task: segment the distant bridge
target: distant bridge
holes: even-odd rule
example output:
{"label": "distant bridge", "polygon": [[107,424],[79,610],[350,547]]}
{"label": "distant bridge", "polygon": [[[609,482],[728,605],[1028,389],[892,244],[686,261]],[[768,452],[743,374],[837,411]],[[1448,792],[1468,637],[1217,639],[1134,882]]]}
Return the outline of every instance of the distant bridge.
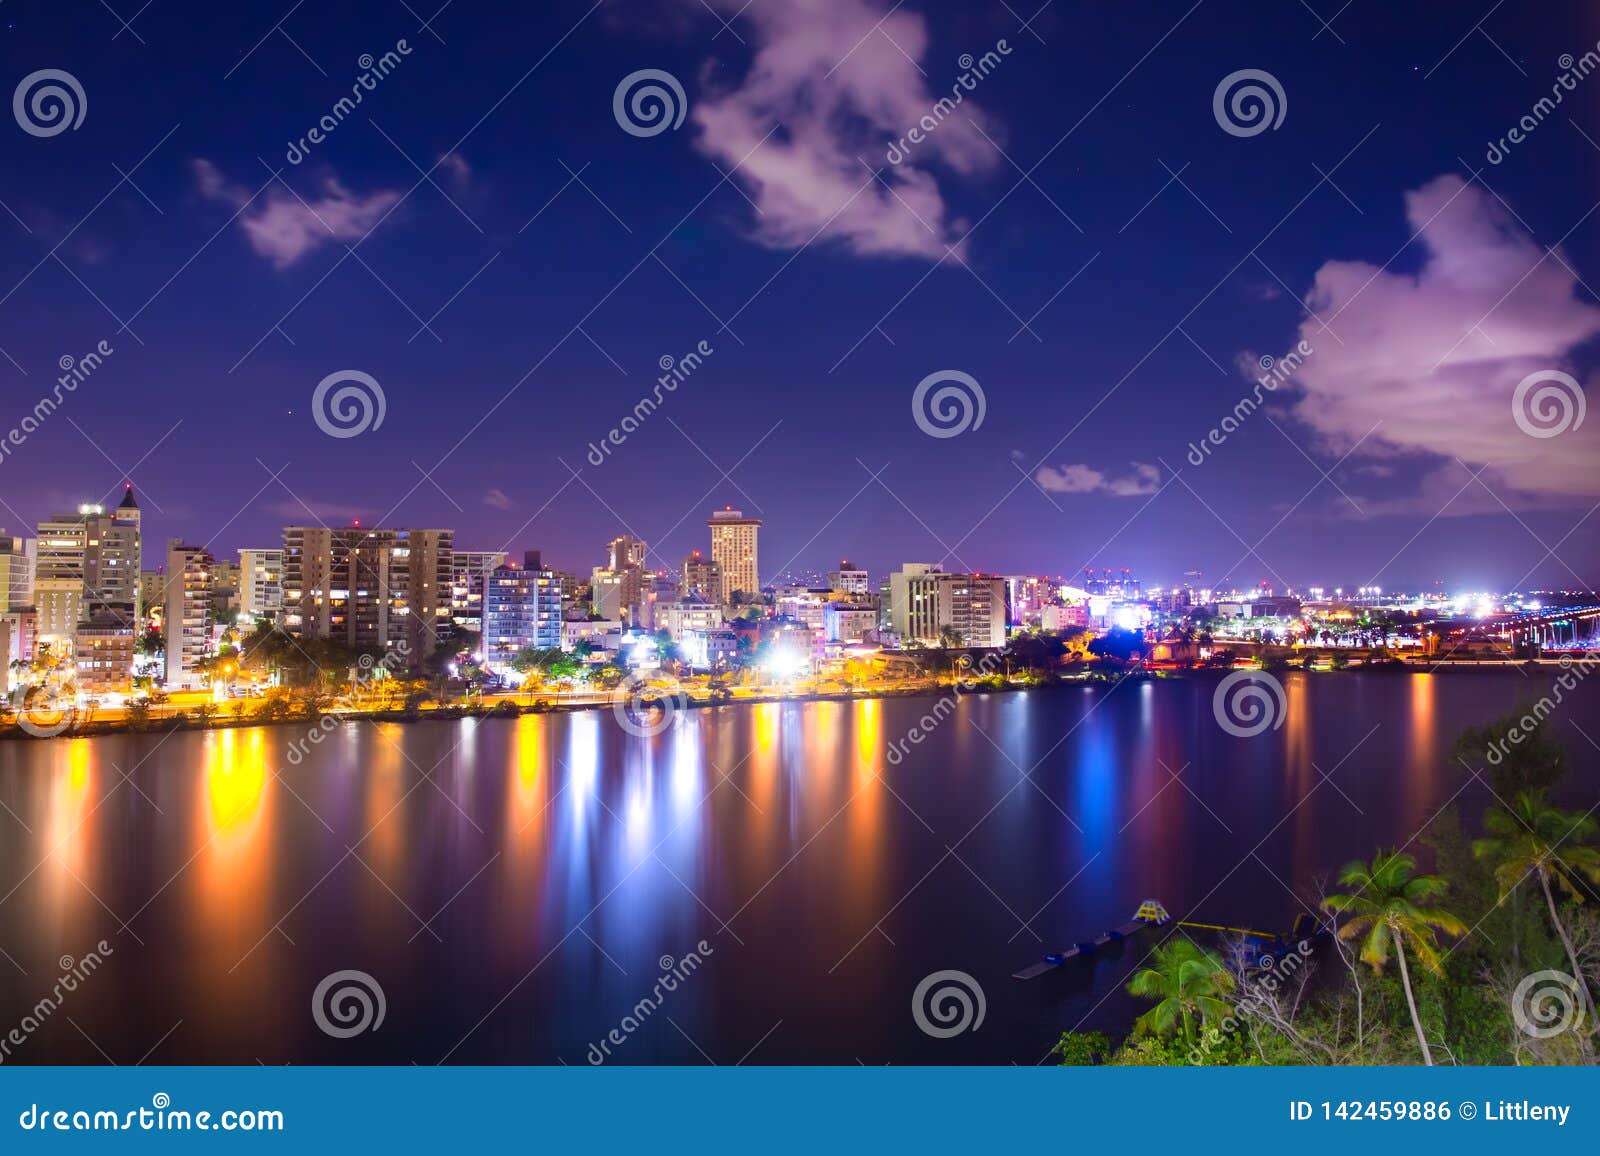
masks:
{"label": "distant bridge", "polygon": [[1600,605],[1546,609],[1494,616],[1479,621],[1476,626],[1508,637],[1515,642],[1553,648],[1562,648],[1575,645],[1587,638],[1592,644],[1600,633]]}

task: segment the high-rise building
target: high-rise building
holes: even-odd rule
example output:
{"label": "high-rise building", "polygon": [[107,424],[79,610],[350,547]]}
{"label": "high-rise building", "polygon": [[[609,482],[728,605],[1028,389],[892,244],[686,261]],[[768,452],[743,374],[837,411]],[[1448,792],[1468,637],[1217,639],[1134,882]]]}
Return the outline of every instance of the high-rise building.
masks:
{"label": "high-rise building", "polygon": [[713,513],[707,523],[711,534],[711,558],[721,569],[724,600],[732,600],[735,594],[752,597],[760,593],[758,546],[758,534],[762,523],[760,519],[744,517],[741,511],[727,507]]}
{"label": "high-rise building", "polygon": [[181,539],[169,539],[166,557],[166,600],[163,621],[166,662],[166,684],[169,689],[193,689],[199,685],[200,675],[197,665],[207,652],[211,621],[211,555],[202,548],[184,544]]}
{"label": "high-rise building", "polygon": [[135,622],[139,611],[139,583],[142,543],[142,514],[133,495],[132,485],[127,484],[120,504],[108,514],[100,514],[89,521],[91,532],[85,548],[85,569],[86,603],[90,606],[111,606],[123,611]]}
{"label": "high-rise building", "polygon": [[594,569],[591,585],[596,587],[593,598],[596,603],[603,601],[610,605],[614,586],[617,615],[628,621],[637,621],[644,596],[647,575],[643,565],[649,549],[643,540],[625,533],[607,543],[607,565]]}
{"label": "high-rise building", "polygon": [[41,642],[68,642],[75,636],[78,623],[96,608],[109,607],[132,622],[138,619],[140,592],[141,513],[129,485],[119,506],[108,514],[100,504],[84,504],[74,513],[58,513],[39,524],[34,571],[33,595],[38,611]]}
{"label": "high-rise building", "polygon": [[542,568],[538,551],[529,551],[522,566],[503,565],[494,569],[488,577],[484,597],[482,645],[487,661],[494,667],[506,667],[519,651],[527,648],[558,649],[562,642],[561,582],[553,572]]}
{"label": "high-rise building", "polygon": [[947,574],[928,564],[909,563],[890,575],[889,617],[891,629],[906,642],[916,641],[926,645],[944,645],[947,640],[946,630],[953,631],[962,647],[1002,647],[1006,638],[1005,580],[974,574]]}
{"label": "high-rise building", "polygon": [[941,613],[947,615],[948,625],[952,626],[964,647],[1000,648],[1006,644],[1007,630],[1004,582],[999,577],[974,574],[950,575],[955,581],[948,583],[948,602],[941,600]]}
{"label": "high-rise building", "polygon": [[[590,584],[590,601],[592,613],[600,618],[622,620],[628,615],[630,586],[635,591],[638,587],[638,570],[619,572],[596,566],[592,572]],[[635,581],[629,582],[631,576]]]}
{"label": "high-rise building", "polygon": [[90,520],[104,513],[99,506],[83,505],[77,514],[59,513],[38,524],[34,595],[38,616],[38,641],[45,645],[71,641],[84,608],[86,543],[91,535]]}
{"label": "high-rise building", "polygon": [[640,568],[644,566],[648,550],[647,545],[643,540],[625,533],[608,543],[608,568],[619,573],[629,568]]}
{"label": "high-rise building", "polygon": [[245,548],[239,550],[239,609],[242,616],[255,621],[275,621],[283,608],[283,571],[284,553],[282,548]]}
{"label": "high-rise building", "polygon": [[719,563],[703,556],[697,549],[686,557],[682,564],[680,590],[684,600],[699,599],[720,605],[723,601],[722,588],[722,571]]}
{"label": "high-rise building", "polygon": [[494,570],[507,564],[507,551],[474,551],[454,550],[452,554],[451,603],[452,622],[467,630],[482,631],[485,590],[490,576]]}
{"label": "high-rise building", "polygon": [[831,590],[855,596],[868,596],[871,592],[870,577],[866,570],[855,567],[853,563],[846,560],[841,562],[838,569],[828,573],[828,582]]}
{"label": "high-rise building", "polygon": [[22,610],[33,605],[33,587],[36,543],[35,539],[9,536],[0,528],[0,613]]}
{"label": "high-rise building", "polygon": [[437,529],[373,529],[354,527],[291,526],[285,528],[283,573],[284,627],[293,634],[332,640],[354,649],[383,651],[405,644],[410,663],[419,662],[436,648],[440,630],[450,623],[454,531]]}

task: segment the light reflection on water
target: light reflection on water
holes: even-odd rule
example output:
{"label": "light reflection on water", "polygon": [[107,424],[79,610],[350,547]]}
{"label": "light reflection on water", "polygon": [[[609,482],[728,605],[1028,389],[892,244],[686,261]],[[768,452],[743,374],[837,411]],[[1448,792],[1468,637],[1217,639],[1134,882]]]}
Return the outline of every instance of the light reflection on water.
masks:
{"label": "light reflection on water", "polygon": [[[620,1063],[735,1061],[759,1043],[749,1062],[1035,1062],[1064,1026],[1122,1031],[1134,1007],[1119,986],[1143,949],[1134,943],[1026,986],[1008,978],[1018,965],[1122,921],[1148,895],[1217,922],[1287,925],[1298,908],[1290,890],[1381,843],[1405,842],[1467,775],[1450,760],[1455,734],[1527,693],[1522,674],[1285,676],[1285,725],[1257,739],[1232,738],[1214,724],[1208,680],[968,696],[895,766],[884,751],[932,712],[934,699],[770,704],[683,712],[678,724],[646,740],[624,734],[608,712],[419,724],[341,724],[295,763],[287,757],[303,726],[0,744],[0,877],[0,943],[18,964],[0,985],[0,1024],[17,1020],[58,958],[110,941],[113,961],[74,997],[71,1018],[115,1060],[132,1063],[160,1041],[152,1062],[583,1062],[584,1052],[651,989],[662,963],[708,941],[708,964],[615,1054]],[[923,975],[951,967],[977,975],[990,1001],[982,1032],[930,1041],[910,1021],[909,994]],[[325,974],[350,967],[378,976],[390,1008],[380,1033],[336,1042],[309,1019],[310,991]],[[14,1062],[104,1062],[69,1023],[45,1027]],[[1600,763],[1582,738],[1569,742],[1571,804],[1596,800]],[[1574,716],[1594,713],[1600,693],[1585,684],[1570,700]],[[1456,805],[1473,818],[1487,799],[1469,786]]]}

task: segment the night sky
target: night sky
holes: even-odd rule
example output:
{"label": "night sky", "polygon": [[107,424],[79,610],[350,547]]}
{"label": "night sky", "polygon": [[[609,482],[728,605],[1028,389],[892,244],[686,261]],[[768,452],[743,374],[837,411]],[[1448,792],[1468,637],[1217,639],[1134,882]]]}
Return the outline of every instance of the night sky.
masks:
{"label": "night sky", "polygon": [[[459,548],[543,548],[548,563],[586,572],[625,529],[649,540],[657,567],[707,545],[706,514],[727,504],[764,518],[763,578],[852,559],[879,574],[912,559],[1001,573],[1126,566],[1152,584],[1183,580],[1466,589],[1593,584],[1600,573],[1600,414],[1556,437],[1531,437],[1513,418],[1513,391],[1530,373],[1560,371],[1593,388],[1600,306],[1600,74],[1582,80],[1495,164],[1485,156],[1600,38],[1600,10],[1578,3],[1505,4],[1281,3],[1006,4],[817,0],[491,3],[425,0],[324,4],[4,0],[0,26],[5,91],[41,68],[70,72],[87,98],[81,126],[43,137],[0,122],[0,428],[14,427],[53,386],[58,361],[108,342],[115,352],[0,464],[0,521],[11,532],[133,481],[145,510],[147,564],[169,535],[231,551],[280,544],[284,524],[320,522],[454,527]],[[618,82],[641,68],[672,73],[687,95],[682,126],[646,136],[623,131],[612,108]],[[386,396],[381,427],[335,439],[312,419],[316,385],[341,369],[371,374]],[[971,374],[986,399],[982,424],[950,438],[928,436],[913,418],[912,391],[939,370]],[[1223,131],[1212,106],[1219,81],[1242,68],[1270,72],[1285,93],[1282,124],[1250,136]],[[1280,357],[1304,339],[1313,350],[1288,382],[1196,467],[1189,452],[1250,390],[1261,356]],[[706,342],[713,352],[601,465],[586,459],[674,359]],[[299,164],[285,155],[355,85],[362,59],[404,41],[410,51]],[[997,64],[899,165],[885,151],[1003,39]]]}

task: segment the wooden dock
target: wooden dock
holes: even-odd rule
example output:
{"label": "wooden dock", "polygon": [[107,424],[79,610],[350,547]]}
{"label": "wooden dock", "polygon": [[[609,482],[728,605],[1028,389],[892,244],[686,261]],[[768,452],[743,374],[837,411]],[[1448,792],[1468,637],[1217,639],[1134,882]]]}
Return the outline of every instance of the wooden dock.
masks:
{"label": "wooden dock", "polygon": [[1031,980],[1047,973],[1080,956],[1090,955],[1111,943],[1125,939],[1146,927],[1166,922],[1168,918],[1166,911],[1157,901],[1147,900],[1140,908],[1135,918],[1103,933],[1091,940],[1079,942],[1064,950],[1047,954],[1043,960],[1013,973],[1013,978],[1019,980]]}

